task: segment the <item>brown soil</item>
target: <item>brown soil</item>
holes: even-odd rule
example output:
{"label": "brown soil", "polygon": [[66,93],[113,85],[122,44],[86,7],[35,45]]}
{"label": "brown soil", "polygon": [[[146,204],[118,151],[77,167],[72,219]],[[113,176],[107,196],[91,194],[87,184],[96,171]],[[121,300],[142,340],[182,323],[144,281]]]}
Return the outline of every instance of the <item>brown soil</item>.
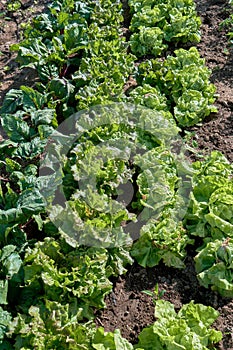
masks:
{"label": "brown soil", "polygon": [[219,29],[219,25],[229,14],[226,8],[229,8],[228,1],[218,0],[197,0],[197,9],[202,20],[202,40],[197,46],[202,56],[206,59],[206,64],[212,71],[212,81],[217,88],[218,99],[215,104],[218,109],[218,113],[207,121],[200,127],[193,127],[191,130],[195,132],[199,148],[208,152],[211,150],[220,150],[232,163],[233,159],[233,50],[229,48],[226,32]]}
{"label": "brown soil", "polygon": [[[162,264],[154,268],[142,268],[136,264],[130,267],[126,275],[113,280],[114,285],[113,292],[106,297],[106,310],[96,311],[96,324],[104,327],[106,331],[112,331],[117,328],[121,330],[122,335],[136,344],[139,332],[146,326],[151,324],[154,320],[154,305],[151,298],[141,291],[147,289],[153,290],[157,282],[160,290],[166,290],[163,298],[172,302],[178,311],[183,305],[191,300],[212,306],[219,311],[220,315],[214,325],[219,330],[223,331],[223,339],[216,349],[233,350],[233,299],[225,299],[208,289],[200,287],[195,275],[193,260],[194,252],[190,249],[186,262],[186,268],[182,270],[167,267]],[[219,30],[219,25],[227,16],[228,1],[220,0],[196,0],[198,12],[202,20],[202,40],[197,46],[208,67],[212,69],[212,82],[216,85],[218,96],[216,103],[218,113],[208,118],[202,125],[193,127],[188,129],[194,134],[193,138],[198,144],[196,152],[200,151],[207,153],[214,149],[223,152],[232,163],[233,158],[233,51],[229,47],[225,30]],[[4,13],[0,18],[0,106],[7,91],[12,88],[17,88],[21,85],[33,85],[36,81],[36,74],[30,69],[19,70],[18,66],[15,60],[15,54],[10,51],[10,45],[19,41],[21,36],[20,24],[36,13],[41,11],[49,0],[40,0],[39,5],[34,1],[23,0],[23,8],[16,13],[6,13],[5,1],[1,0],[0,5],[0,14]]]}
{"label": "brown soil", "polygon": [[[138,335],[143,328],[154,322],[154,306],[152,298],[141,292],[148,289],[153,290],[157,282],[160,290],[165,290],[164,299],[173,303],[177,311],[185,304],[192,300],[196,302],[211,306],[218,310],[220,315],[213,326],[223,332],[223,340],[215,347],[220,350],[233,350],[233,303],[232,299],[223,298],[211,290],[200,287],[196,277],[193,259],[195,252],[190,251],[186,260],[186,268],[182,270],[167,267],[161,263],[158,267],[144,269],[135,263],[129,270],[125,276],[121,276],[114,281],[114,290],[106,299],[107,306],[105,310],[96,312],[96,324],[104,327],[106,331],[112,331],[118,327],[121,331],[122,335],[133,343],[137,342]],[[225,30],[220,30],[219,25],[228,15],[228,1],[220,0],[196,0],[197,10],[202,20],[202,40],[197,46],[202,57],[205,58],[206,64],[212,71],[211,79],[217,88],[218,97],[215,104],[218,109],[218,113],[211,115],[202,124],[188,129],[195,135],[191,138],[197,143],[196,154],[201,153],[208,154],[213,150],[220,150],[232,163],[233,159],[233,50],[229,48],[227,35]],[[195,152],[190,158],[196,159]]]}
{"label": "brown soil", "polygon": [[[10,50],[11,45],[19,42],[22,37],[22,32],[21,25],[26,22],[30,21],[35,15],[42,12],[45,6],[50,0],[41,0],[38,2],[34,0],[21,0],[22,5],[20,9],[15,12],[7,11],[7,0],[1,0],[0,3],[0,107],[2,103],[5,95],[10,89],[18,89],[21,85],[32,86],[36,83],[37,77],[36,73],[33,69],[27,68],[21,70],[15,60],[16,56],[16,53]],[[0,141],[4,133],[0,125]]]}
{"label": "brown soil", "polygon": [[197,303],[201,303],[205,305],[211,306],[218,310],[220,314],[214,325],[219,330],[223,331],[223,341],[215,348],[223,350],[233,350],[233,339],[232,335],[233,323],[233,303],[231,299],[225,299],[221,297],[216,293],[200,286],[196,278],[192,255],[189,255],[186,260],[186,268],[182,270],[166,267],[162,262],[159,266],[152,268],[142,268],[136,264],[131,267],[125,276],[121,276],[114,281],[114,287],[113,291],[106,299],[107,308],[103,311],[96,312],[96,324],[104,327],[106,331],[112,331],[117,328],[121,329],[121,334],[133,343],[136,343],[139,332],[145,327],[151,324],[155,321],[154,316],[154,305],[151,297],[141,292],[144,290],[153,290],[158,282],[160,292],[164,289],[165,293],[163,299],[167,300],[174,304],[177,311],[185,304],[193,300]]}
{"label": "brown soil", "polygon": [[22,6],[17,12],[11,12],[7,11],[5,3],[7,2],[3,0],[0,3],[0,14],[2,14],[0,18],[0,89],[0,106],[5,95],[8,90],[13,88],[17,89],[22,85],[32,86],[36,80],[36,74],[34,70],[30,69],[26,69],[20,70],[16,61],[15,60],[16,55],[15,52],[10,51],[10,46],[15,43],[18,43],[22,37],[22,33],[21,24],[27,22],[37,14],[42,12],[45,6],[50,0],[40,0],[39,4],[34,0],[21,0]]}

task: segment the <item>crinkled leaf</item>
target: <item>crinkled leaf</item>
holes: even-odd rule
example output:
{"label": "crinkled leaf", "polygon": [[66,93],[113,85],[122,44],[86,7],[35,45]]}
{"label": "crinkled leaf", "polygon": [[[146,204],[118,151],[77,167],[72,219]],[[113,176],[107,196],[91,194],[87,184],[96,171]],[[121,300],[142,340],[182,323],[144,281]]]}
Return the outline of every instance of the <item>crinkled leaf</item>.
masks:
{"label": "crinkled leaf", "polygon": [[9,312],[3,310],[1,306],[0,307],[0,343],[4,337],[4,335],[8,329],[8,327],[11,321],[11,317],[12,318]]}
{"label": "crinkled leaf", "polygon": [[154,324],[142,330],[139,336],[139,343],[135,345],[135,349],[142,349],[146,350],[155,349],[159,349],[194,350],[203,349],[201,350],[206,350],[215,343],[219,342],[222,338],[222,333],[210,328],[209,328],[216,319],[219,313],[211,307],[208,307],[201,304],[196,304],[192,301],[188,304],[183,305],[178,314],[175,312],[174,307],[170,302],[162,300],[156,300],[155,317],[158,318]]}
{"label": "crinkled leaf", "polygon": [[133,350],[133,347],[126,339],[122,338],[122,337],[119,330],[115,330],[112,334],[112,332],[104,332],[104,328],[100,327],[99,327],[96,332],[92,341],[92,347],[97,350]]}

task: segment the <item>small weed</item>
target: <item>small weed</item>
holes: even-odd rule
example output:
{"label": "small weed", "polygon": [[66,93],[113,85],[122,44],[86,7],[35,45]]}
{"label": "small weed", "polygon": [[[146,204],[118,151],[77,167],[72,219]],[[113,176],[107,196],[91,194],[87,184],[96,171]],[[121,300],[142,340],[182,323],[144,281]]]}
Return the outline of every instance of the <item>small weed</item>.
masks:
{"label": "small weed", "polygon": [[10,70],[10,67],[9,66],[5,66],[3,69],[4,72],[6,72]]}
{"label": "small weed", "polygon": [[230,53],[228,49],[226,47],[223,51],[223,52],[225,55],[229,55]]}
{"label": "small weed", "polygon": [[166,291],[164,290],[159,291],[159,286],[157,282],[154,289],[154,291],[147,290],[141,291],[145,294],[151,296],[154,303],[156,303],[156,301],[162,298]]}
{"label": "small weed", "polygon": [[[219,28],[221,31],[224,27],[225,28],[228,30],[227,36],[229,37],[229,44],[231,45],[233,44],[232,40],[233,36],[233,21],[232,6],[231,9],[229,11],[229,17],[225,19],[225,20],[220,23]],[[233,0],[230,0],[229,3],[229,5],[233,6]]]}

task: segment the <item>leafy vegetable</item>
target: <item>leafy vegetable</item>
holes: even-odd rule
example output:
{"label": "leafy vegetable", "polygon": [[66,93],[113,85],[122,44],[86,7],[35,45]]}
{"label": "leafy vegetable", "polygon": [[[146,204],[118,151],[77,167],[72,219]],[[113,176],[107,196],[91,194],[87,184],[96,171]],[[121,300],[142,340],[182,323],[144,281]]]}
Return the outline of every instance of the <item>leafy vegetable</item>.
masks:
{"label": "leafy vegetable", "polygon": [[103,328],[101,327],[99,328],[98,328],[93,339],[92,344],[93,349],[100,350],[133,350],[133,346],[125,339],[121,337],[120,332],[119,330],[115,330],[112,334],[112,332],[107,332],[105,333]]}
{"label": "leafy vegetable", "polygon": [[196,171],[193,177],[193,189],[191,193],[191,201],[185,219],[185,225],[192,236],[193,235],[198,236],[203,238],[203,244],[198,249],[199,252],[195,258],[196,265],[196,269],[200,283],[207,288],[210,284],[213,290],[217,290],[222,296],[232,296],[232,277],[231,246],[232,230],[233,226],[232,217],[233,200],[232,195],[233,191],[232,182],[232,165],[220,152],[214,151],[202,162],[198,161],[193,165]]}
{"label": "leafy vegetable", "polygon": [[163,31],[159,28],[157,27],[153,28],[141,27],[139,33],[134,33],[131,37],[130,43],[131,45],[131,49],[134,54],[140,57],[147,54],[151,54],[155,56],[157,56],[161,54],[166,48],[167,50],[167,45],[163,43],[163,40],[164,36]]}
{"label": "leafy vegetable", "polygon": [[185,0],[177,2],[173,0],[159,1],[154,1],[150,2],[146,1],[130,0],[129,4],[133,13],[130,29],[133,33],[130,39],[130,41],[132,52],[140,57],[146,54],[152,54],[156,56],[160,55],[168,47],[167,42],[196,42],[200,41],[200,34],[199,30],[201,22],[195,11],[195,6],[193,0]]}
{"label": "leafy vegetable", "polygon": [[8,329],[9,324],[11,321],[11,316],[9,312],[3,310],[1,306],[0,307],[0,344],[4,338],[4,335],[5,333]]}
{"label": "leafy vegetable", "polygon": [[[131,250],[131,255],[136,258],[139,264],[144,267],[148,266],[151,267],[156,265],[160,262],[161,258],[167,266],[173,266],[177,268],[184,268],[184,264],[183,260],[186,255],[185,247],[194,241],[189,239],[184,228],[183,227],[181,222],[177,223],[174,219],[168,216],[168,218],[163,218],[163,217],[158,220],[151,220],[141,231],[141,236],[137,242],[133,246]],[[164,216],[166,215],[164,212]]]}
{"label": "leafy vegetable", "polygon": [[29,309],[28,315],[26,317],[20,314],[12,321],[8,334],[11,338],[15,338],[14,349],[26,349],[37,348],[38,350],[49,349],[86,349],[86,350],[90,349],[90,340],[95,331],[95,325],[90,321],[85,324],[80,324],[79,319],[80,309],[76,302],[72,301],[68,304],[63,305],[59,302],[55,302],[46,300],[45,304],[32,305]]}
{"label": "leafy vegetable", "polygon": [[209,82],[211,72],[204,66],[204,60],[200,56],[196,48],[193,47],[188,50],[180,49],[175,51],[176,57],[170,56],[163,62],[156,60],[148,61],[140,65],[139,68],[138,82],[143,84],[148,84],[160,90],[167,98],[170,103],[168,106],[174,106],[174,117],[178,124],[181,127],[194,125],[212,112],[216,112],[216,107],[212,105],[215,99],[215,93],[216,89],[214,85]]}
{"label": "leafy vegetable", "polygon": [[[74,297],[79,299],[79,304],[86,303],[86,309],[90,306],[100,307],[104,306],[103,296],[111,291],[111,283],[107,280],[108,275],[105,271],[106,265],[108,260],[108,256],[106,251],[102,249],[98,250],[90,249],[80,249],[64,254],[61,249],[61,241],[60,243],[48,238],[42,243],[37,243],[34,249],[27,251],[24,261],[24,280],[26,285],[24,294],[29,290],[33,290],[44,294],[44,298],[50,300],[66,302]],[[65,265],[65,271],[63,267]]]}
{"label": "leafy vegetable", "polygon": [[138,181],[139,191],[147,201],[144,203],[141,199],[141,203],[145,205],[147,210],[142,213],[148,221],[142,228],[140,232],[141,236],[132,248],[131,253],[142,266],[154,266],[158,264],[161,259],[169,266],[175,266],[179,268],[185,267],[181,259],[185,256],[185,246],[191,241],[186,234],[181,221],[182,217],[182,206],[185,206],[185,201],[184,194],[179,192],[179,180],[183,181],[182,186],[185,184],[185,173],[182,180],[178,177],[181,175],[177,170],[177,164],[173,154],[160,147],[149,152],[140,159],[140,165],[142,169],[146,169],[144,173],[140,174]]}
{"label": "leafy vegetable", "polygon": [[233,170],[232,166],[226,158],[219,152],[214,151],[202,162],[199,161],[193,164],[196,171],[192,179],[193,185],[193,189],[191,193],[191,200],[185,220],[186,226],[191,234],[203,237],[205,241],[216,239],[222,239],[232,236],[232,174]]}
{"label": "leafy vegetable", "polygon": [[160,349],[182,349],[186,350],[203,349],[207,349],[216,342],[220,341],[222,337],[221,333],[213,329],[209,328],[218,316],[218,312],[212,308],[200,304],[196,304],[192,301],[188,304],[184,305],[177,314],[175,311],[174,307],[170,302],[162,300],[157,300],[156,302],[155,313],[156,321],[153,325],[143,329],[139,336],[139,343],[135,345],[135,349],[140,349],[149,350],[153,348]]}
{"label": "leafy vegetable", "polygon": [[[182,218],[182,207],[185,203],[184,194],[179,190],[180,186],[188,186],[187,176],[192,169],[185,169],[185,161],[176,160],[169,148],[173,137],[176,141],[177,128],[158,111],[157,113],[146,109],[124,104],[111,104],[105,107],[93,108],[90,113],[85,113],[80,114],[76,133],[77,145],[70,153],[70,158],[66,156],[66,169],[70,169],[69,173],[76,182],[76,188],[63,188],[64,193],[70,193],[64,208],[59,204],[53,205],[54,198],[49,191],[44,193],[50,207],[50,216],[57,226],[60,232],[73,238],[80,244],[105,247],[120,246],[128,246],[132,243],[128,232],[135,236],[137,221],[142,227],[142,237],[136,244],[136,248],[130,252],[136,257],[138,253],[149,254],[141,249],[140,245],[147,245],[155,256],[147,265],[157,264],[162,256],[168,265],[183,266],[180,259],[184,256],[184,249],[189,240],[179,219],[179,214]],[[56,156],[53,145],[48,152],[45,165],[53,164]],[[57,184],[61,183],[62,169],[57,172]],[[127,183],[131,184],[133,194],[128,193]],[[66,140],[62,147],[67,147],[67,139],[63,138],[61,133],[60,140]],[[138,257],[138,261],[145,266],[147,262]],[[123,200],[116,200],[121,191]],[[167,226],[172,233],[168,239]],[[127,221],[132,226],[129,232]],[[124,186],[127,191],[124,195]],[[160,249],[160,255],[156,248]],[[174,252],[177,248],[179,253]],[[168,134],[168,124],[170,135]]]}
{"label": "leafy vegetable", "polygon": [[[225,282],[211,279],[210,267],[200,271],[201,283],[211,285],[223,294],[231,291],[231,243],[228,239],[232,230],[232,168],[220,154],[195,165],[190,206],[184,221],[190,190],[190,177],[193,171],[172,147],[179,146],[178,126],[194,125],[215,109],[213,105],[215,89],[209,82],[210,75],[196,49],[177,50],[174,57],[169,56],[164,61],[154,60],[138,65],[129,48],[138,56],[162,54],[169,44],[199,40],[199,24],[193,1],[148,1],[130,0],[132,17],[130,42],[126,41],[122,28],[123,18],[122,3],[118,0],[58,0],[49,2],[47,11],[37,17],[25,27],[24,40],[11,48],[18,53],[19,65],[36,70],[39,79],[34,87],[21,86],[8,92],[1,107],[1,124],[9,138],[0,143],[0,166],[1,170],[0,189],[0,302],[8,312],[0,308],[0,347],[4,349],[133,349],[132,345],[116,331],[107,333],[93,324],[93,309],[105,307],[105,297],[112,289],[111,277],[126,273],[128,265],[133,263],[133,257],[143,266],[155,266],[161,259],[168,266],[183,267],[186,247],[197,234],[204,238],[205,248],[209,249],[208,242],[217,238],[222,244],[213,248],[216,266],[221,260],[222,271],[217,273]],[[206,315],[212,321],[217,314],[202,306],[188,312],[184,310],[177,315],[168,304],[157,304],[156,315],[162,325],[158,340],[181,348],[195,341],[204,348],[221,338],[219,333],[207,329],[211,322],[203,321]],[[137,73],[138,87],[127,90],[128,82]],[[146,329],[142,334],[140,342],[153,344],[153,340],[145,339]],[[200,261],[196,258],[197,269],[205,260],[200,251]],[[89,110],[74,117],[69,117],[84,108]],[[184,338],[179,336],[180,329],[185,330]],[[45,160],[45,167],[40,167],[40,159]],[[66,118],[66,130],[61,129]],[[149,332],[154,337],[153,325]],[[95,109],[89,106],[102,105]],[[114,103],[121,101],[132,104]],[[188,322],[186,313],[192,321]]]}
{"label": "leafy vegetable", "polygon": [[200,282],[200,284],[207,288],[211,285],[211,288],[219,293],[223,296],[232,298],[233,294],[233,240],[229,238],[225,240],[217,240],[210,242],[203,248],[200,251],[195,257],[195,265],[198,279]]}
{"label": "leafy vegetable", "polygon": [[[148,84],[144,84],[144,85],[136,87],[136,88],[132,90],[129,94],[129,102],[141,105],[146,107],[149,108],[164,112],[164,116],[166,111],[167,112],[168,112],[169,108],[168,105],[168,101],[165,95],[160,92],[159,88],[155,87],[152,87],[152,86]],[[167,118],[171,118],[170,119],[172,123],[172,115],[169,113],[166,113]]]}

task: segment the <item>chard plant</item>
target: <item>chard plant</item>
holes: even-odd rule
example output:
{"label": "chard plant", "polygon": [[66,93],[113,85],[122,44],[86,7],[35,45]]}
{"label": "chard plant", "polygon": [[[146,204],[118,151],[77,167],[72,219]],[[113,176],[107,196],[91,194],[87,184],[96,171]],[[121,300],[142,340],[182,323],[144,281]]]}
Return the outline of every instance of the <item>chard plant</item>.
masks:
{"label": "chard plant", "polygon": [[[185,266],[186,246],[194,243],[196,236],[203,238],[204,253],[199,252],[195,259],[198,276],[203,286],[210,286],[224,295],[232,293],[231,231],[232,219],[231,211],[232,167],[221,154],[213,153],[211,157],[190,167],[184,158],[178,157],[171,146],[173,140],[178,141],[180,128],[193,125],[215,110],[212,104],[215,97],[215,87],[209,83],[210,73],[195,48],[188,50],[178,50],[164,61],[152,60],[135,66],[136,57],[129,53],[129,46],[122,34],[122,6],[120,1],[102,0],[56,0],[49,3],[48,11],[38,16],[24,30],[24,40],[11,48],[18,53],[17,59],[22,67],[29,67],[37,72],[39,80],[35,87],[22,86],[7,93],[1,108],[1,124],[8,137],[0,145],[0,347],[4,349],[147,349],[152,343],[154,348],[193,349],[195,341],[201,349],[206,349],[221,339],[220,333],[209,328],[218,313],[205,306],[190,304],[183,307],[177,315],[170,303],[156,299],[156,323],[141,333],[138,344],[132,346],[118,331],[108,332],[94,326],[94,309],[105,307],[105,297],[112,289],[111,277],[124,274],[135,260],[143,266],[155,266],[162,260],[166,265],[181,268]],[[193,0],[160,2],[135,1],[130,1],[132,16],[130,48],[139,57],[145,54],[161,55],[170,42],[176,43],[199,40],[199,20],[196,15]],[[137,87],[128,92],[124,89],[130,75],[137,78]],[[69,121],[69,117],[84,108],[82,118]],[[204,257],[209,250],[215,258],[206,262]],[[65,130],[61,131],[63,121],[67,121]],[[155,289],[154,296],[158,297],[160,292]],[[214,279],[212,270],[217,271]]]}

